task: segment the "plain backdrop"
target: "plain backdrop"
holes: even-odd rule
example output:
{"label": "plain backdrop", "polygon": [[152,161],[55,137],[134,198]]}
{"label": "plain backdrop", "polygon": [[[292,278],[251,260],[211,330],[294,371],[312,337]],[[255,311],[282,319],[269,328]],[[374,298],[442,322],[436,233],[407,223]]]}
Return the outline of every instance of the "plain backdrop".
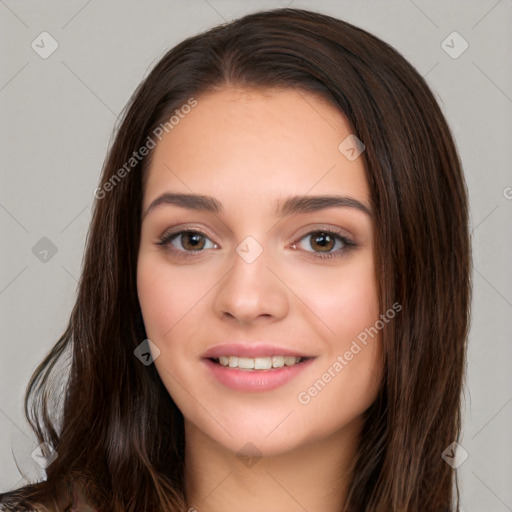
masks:
{"label": "plain backdrop", "polygon": [[512,143],[512,0],[450,1],[405,0],[397,1],[234,1],[230,0],[156,1],[27,1],[1,0],[0,5],[1,60],[0,91],[1,116],[0,127],[1,182],[0,197],[1,260],[0,279],[1,342],[0,373],[0,491],[6,491],[24,482],[16,466],[33,479],[43,472],[30,456],[37,445],[23,416],[23,395],[31,373],[63,332],[73,306],[93,197],[116,118],[141,80],[167,49],[190,35],[256,10],[288,6],[313,10],[338,17],[366,29],[392,45],[411,62],[430,84],[453,131],[462,158],[470,196],[474,258],[474,293],[467,376],[463,446],[469,456],[459,468],[463,512],[503,512],[512,511],[512,443],[510,435],[512,423],[512,290],[512,243]]}

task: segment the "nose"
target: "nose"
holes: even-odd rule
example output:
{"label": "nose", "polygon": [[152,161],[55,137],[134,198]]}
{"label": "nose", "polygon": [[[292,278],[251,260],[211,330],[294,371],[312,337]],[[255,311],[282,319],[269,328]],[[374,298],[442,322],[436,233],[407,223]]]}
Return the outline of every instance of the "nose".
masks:
{"label": "nose", "polygon": [[247,325],[257,322],[272,322],[283,318],[287,315],[289,308],[289,300],[286,287],[281,280],[277,278],[268,254],[264,251],[255,261],[246,260],[236,252],[233,257],[233,265],[216,288],[216,293],[213,306],[218,316],[241,325]]}

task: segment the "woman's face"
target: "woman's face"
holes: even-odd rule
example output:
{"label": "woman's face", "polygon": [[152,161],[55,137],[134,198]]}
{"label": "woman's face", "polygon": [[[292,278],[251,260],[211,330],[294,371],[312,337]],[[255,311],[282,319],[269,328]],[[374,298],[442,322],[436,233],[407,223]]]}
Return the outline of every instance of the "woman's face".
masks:
{"label": "woman's face", "polygon": [[183,113],[153,151],[143,202],[143,217],[137,274],[138,294],[148,337],[161,353],[154,360],[161,379],[185,418],[187,431],[198,433],[234,452],[273,455],[348,432],[361,422],[361,415],[376,398],[381,372],[380,336],[374,326],[380,321],[373,253],[373,229],[364,164],[347,123],[339,111],[315,95],[290,89],[252,90],[229,87],[197,97],[197,105]]}

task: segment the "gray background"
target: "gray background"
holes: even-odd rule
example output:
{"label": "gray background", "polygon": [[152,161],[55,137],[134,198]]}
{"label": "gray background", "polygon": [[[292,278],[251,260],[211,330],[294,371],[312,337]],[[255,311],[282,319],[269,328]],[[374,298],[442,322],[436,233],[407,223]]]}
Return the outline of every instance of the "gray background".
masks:
{"label": "gray background", "polygon": [[[331,14],[368,30],[397,48],[427,80],[436,95],[454,133],[463,163],[470,194],[474,252],[474,295],[467,378],[463,446],[470,456],[459,468],[464,512],[512,512],[512,450],[511,293],[512,155],[511,135],[512,131],[512,0],[453,1],[449,2],[419,0],[385,1],[238,1],[220,0],[123,2],[115,1],[28,1],[0,0],[0,28],[2,37],[0,91],[1,113],[1,176],[0,209],[1,249],[0,290],[1,331],[0,448],[0,491],[7,491],[23,482],[15,464],[32,479],[43,473],[30,455],[37,445],[24,418],[22,404],[25,387],[33,370],[63,332],[72,308],[95,189],[116,118],[137,85],[168,48],[190,35],[252,11],[289,5]],[[44,31],[49,32],[59,45],[54,53],[44,60],[30,45]],[[452,36],[442,46],[442,42],[456,30],[469,45],[466,51],[454,59],[464,42]],[[35,249],[48,248],[48,241],[39,241],[47,236],[58,252],[44,256]]]}

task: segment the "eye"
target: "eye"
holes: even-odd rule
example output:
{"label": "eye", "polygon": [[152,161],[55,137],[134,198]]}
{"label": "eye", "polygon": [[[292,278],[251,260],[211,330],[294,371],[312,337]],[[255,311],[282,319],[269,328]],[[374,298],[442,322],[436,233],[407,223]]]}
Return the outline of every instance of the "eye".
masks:
{"label": "eye", "polygon": [[178,232],[170,232],[163,235],[157,244],[163,246],[168,246],[171,250],[184,253],[191,252],[200,252],[204,249],[218,248],[218,246],[208,238],[205,234],[198,231],[190,230],[183,230]]}
{"label": "eye", "polygon": [[298,243],[294,243],[291,247],[294,249],[305,242],[306,248],[302,247],[306,252],[314,253],[316,257],[327,258],[341,256],[343,252],[356,245],[354,242],[345,236],[331,231],[323,230],[317,230],[309,233],[300,239]]}

